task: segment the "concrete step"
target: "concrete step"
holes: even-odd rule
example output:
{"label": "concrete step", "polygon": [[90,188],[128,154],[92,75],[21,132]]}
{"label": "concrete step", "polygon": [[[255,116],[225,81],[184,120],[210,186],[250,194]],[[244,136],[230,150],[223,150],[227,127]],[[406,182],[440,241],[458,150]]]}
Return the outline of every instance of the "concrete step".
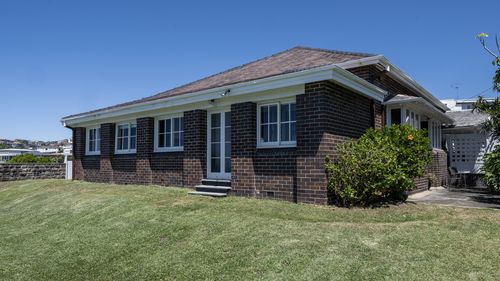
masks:
{"label": "concrete step", "polygon": [[194,192],[190,192],[187,194],[194,195],[208,196],[215,197],[225,197],[228,195],[225,193],[211,192],[193,191]]}
{"label": "concrete step", "polygon": [[230,187],[231,185],[231,180],[217,179],[202,179],[202,185],[217,186],[223,186]]}
{"label": "concrete step", "polygon": [[205,192],[225,193],[227,194],[230,190],[231,192],[231,187],[226,186],[222,186],[204,185],[199,185],[195,187],[196,189],[196,191]]}

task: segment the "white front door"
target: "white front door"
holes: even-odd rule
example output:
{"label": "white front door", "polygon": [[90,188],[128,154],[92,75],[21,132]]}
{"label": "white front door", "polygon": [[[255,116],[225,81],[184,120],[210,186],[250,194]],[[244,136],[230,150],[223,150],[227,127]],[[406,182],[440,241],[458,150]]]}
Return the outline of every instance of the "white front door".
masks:
{"label": "white front door", "polygon": [[207,174],[208,178],[217,179],[231,179],[231,111],[220,111],[218,112],[209,112],[208,116],[207,139]]}

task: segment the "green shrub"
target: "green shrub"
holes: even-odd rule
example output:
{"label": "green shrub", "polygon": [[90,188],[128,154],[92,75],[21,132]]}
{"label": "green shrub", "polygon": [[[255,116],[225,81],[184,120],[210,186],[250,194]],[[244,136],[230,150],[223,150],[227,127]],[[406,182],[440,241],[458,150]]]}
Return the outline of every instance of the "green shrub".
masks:
{"label": "green shrub", "polygon": [[384,201],[405,200],[405,192],[415,187],[413,178],[424,175],[426,166],[431,162],[431,153],[429,149],[430,142],[425,131],[421,130],[416,130],[406,124],[402,126],[392,126],[381,130],[369,129],[360,139],[348,141],[337,146],[337,158],[334,163],[327,158],[326,169],[329,176],[328,189],[334,203],[345,206],[356,205],[369,205]]}
{"label": "green shrub", "polygon": [[59,156],[35,156],[32,154],[27,153],[25,154],[18,155],[9,160],[8,163],[20,164],[33,163],[42,163],[40,164],[47,163],[62,163],[64,159]]}
{"label": "green shrub", "polygon": [[483,181],[490,190],[491,192],[498,193],[500,192],[500,147],[497,147],[495,150],[485,156],[484,160],[484,164],[482,168],[483,173],[484,173],[483,177]]}

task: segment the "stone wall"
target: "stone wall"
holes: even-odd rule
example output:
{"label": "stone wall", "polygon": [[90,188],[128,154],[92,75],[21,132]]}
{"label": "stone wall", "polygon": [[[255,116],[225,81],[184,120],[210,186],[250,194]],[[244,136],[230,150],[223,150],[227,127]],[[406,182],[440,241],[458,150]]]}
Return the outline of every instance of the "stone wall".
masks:
{"label": "stone wall", "polygon": [[17,180],[40,179],[65,179],[65,164],[0,164],[0,181],[13,181]]}

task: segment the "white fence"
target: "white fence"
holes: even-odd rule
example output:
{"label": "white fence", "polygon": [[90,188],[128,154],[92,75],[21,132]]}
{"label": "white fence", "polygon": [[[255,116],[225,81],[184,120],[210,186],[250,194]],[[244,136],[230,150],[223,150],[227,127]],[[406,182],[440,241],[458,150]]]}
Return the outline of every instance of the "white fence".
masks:
{"label": "white fence", "polygon": [[65,175],[65,179],[72,179],[72,161],[66,161]]}

